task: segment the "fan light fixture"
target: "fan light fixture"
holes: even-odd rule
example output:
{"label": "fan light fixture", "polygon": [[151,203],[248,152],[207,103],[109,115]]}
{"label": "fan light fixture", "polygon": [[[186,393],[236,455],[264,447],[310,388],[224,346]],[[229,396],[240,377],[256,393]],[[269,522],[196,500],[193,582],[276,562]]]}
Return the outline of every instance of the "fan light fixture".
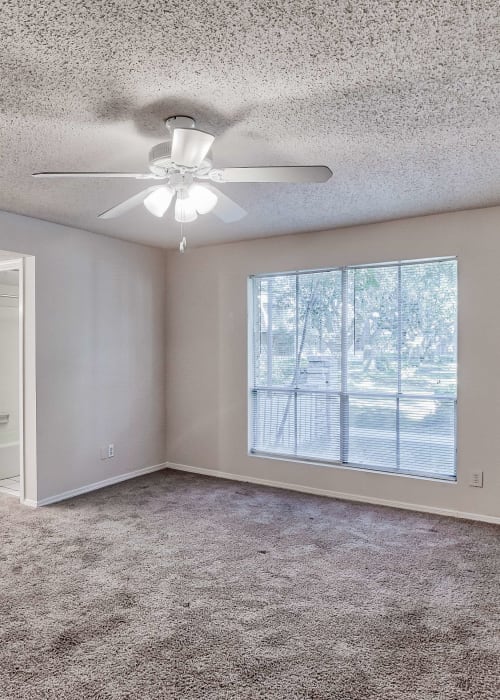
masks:
{"label": "fan light fixture", "polygon": [[144,206],[150,213],[159,218],[163,217],[169,207],[175,192],[170,186],[166,185],[157,188],[146,197],[144,201]]}
{"label": "fan light fixture", "polygon": [[163,217],[170,205],[174,197],[177,195],[175,210],[175,217],[178,222],[186,223],[193,221],[197,218],[197,214],[206,214],[213,210],[217,203],[218,199],[217,194],[206,186],[197,183],[193,183],[187,188],[183,187],[176,189],[168,185],[155,187],[144,199],[144,206],[150,213],[159,218]]}
{"label": "fan light fixture", "polygon": [[156,144],[150,151],[147,172],[35,172],[32,176],[44,178],[117,178],[156,182],[98,215],[102,219],[111,219],[125,214],[143,203],[148,211],[156,217],[163,217],[175,197],[175,219],[182,224],[195,221],[198,215],[211,212],[224,223],[233,223],[242,219],[246,214],[245,210],[223,192],[208,183],[324,183],[333,175],[329,167],[323,165],[238,167],[213,168],[210,152],[215,136],[195,128],[195,120],[188,116],[177,115],[164,120],[169,134],[168,141]]}
{"label": "fan light fixture", "polygon": [[189,188],[188,193],[190,198],[194,203],[197,212],[201,215],[206,214],[213,210],[217,203],[218,199],[217,195],[214,191],[203,185],[198,183],[193,183]]}
{"label": "fan light fixture", "polygon": [[180,223],[187,223],[195,221],[198,216],[194,202],[185,190],[178,191],[175,206],[175,219]]}

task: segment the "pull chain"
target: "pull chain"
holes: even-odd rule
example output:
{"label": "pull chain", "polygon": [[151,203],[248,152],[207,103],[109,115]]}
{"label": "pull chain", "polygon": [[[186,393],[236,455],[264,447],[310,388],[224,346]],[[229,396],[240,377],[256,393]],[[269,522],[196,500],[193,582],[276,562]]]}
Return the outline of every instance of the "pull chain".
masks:
{"label": "pull chain", "polygon": [[181,228],[181,238],[180,242],[179,247],[180,252],[183,253],[185,252],[187,246],[187,242],[185,237],[183,234],[183,223],[181,220],[180,224]]}

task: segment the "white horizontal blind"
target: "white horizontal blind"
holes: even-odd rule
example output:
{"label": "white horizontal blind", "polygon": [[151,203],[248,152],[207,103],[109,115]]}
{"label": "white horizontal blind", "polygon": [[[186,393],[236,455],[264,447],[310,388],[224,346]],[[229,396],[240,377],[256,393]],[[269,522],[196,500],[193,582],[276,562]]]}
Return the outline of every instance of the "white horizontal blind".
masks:
{"label": "white horizontal blind", "polygon": [[456,259],[445,259],[264,276],[252,278],[253,315],[250,448],[252,452],[359,466],[397,472],[445,478],[455,477],[456,367],[456,328],[457,300]]}

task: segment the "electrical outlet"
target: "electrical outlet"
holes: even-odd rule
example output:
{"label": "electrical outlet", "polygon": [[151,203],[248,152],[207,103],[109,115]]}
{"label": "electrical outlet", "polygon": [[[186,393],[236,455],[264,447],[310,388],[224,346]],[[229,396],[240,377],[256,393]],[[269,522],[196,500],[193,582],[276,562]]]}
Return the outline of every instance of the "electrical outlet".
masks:
{"label": "electrical outlet", "polygon": [[113,458],[115,454],[114,448],[114,444],[109,444],[108,447],[108,458]]}
{"label": "electrical outlet", "polygon": [[472,487],[477,487],[482,488],[483,486],[483,472],[481,471],[476,471],[478,472],[473,472],[470,474],[470,478],[469,485]]}

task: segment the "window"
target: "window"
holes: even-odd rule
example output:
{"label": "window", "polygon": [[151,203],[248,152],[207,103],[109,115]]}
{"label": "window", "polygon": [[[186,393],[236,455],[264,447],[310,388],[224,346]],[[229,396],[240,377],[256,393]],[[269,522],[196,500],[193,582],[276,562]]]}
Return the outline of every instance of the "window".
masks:
{"label": "window", "polygon": [[448,479],[455,477],[457,264],[455,259],[448,258],[251,277],[252,332],[250,339],[250,453],[349,465],[392,472]]}

